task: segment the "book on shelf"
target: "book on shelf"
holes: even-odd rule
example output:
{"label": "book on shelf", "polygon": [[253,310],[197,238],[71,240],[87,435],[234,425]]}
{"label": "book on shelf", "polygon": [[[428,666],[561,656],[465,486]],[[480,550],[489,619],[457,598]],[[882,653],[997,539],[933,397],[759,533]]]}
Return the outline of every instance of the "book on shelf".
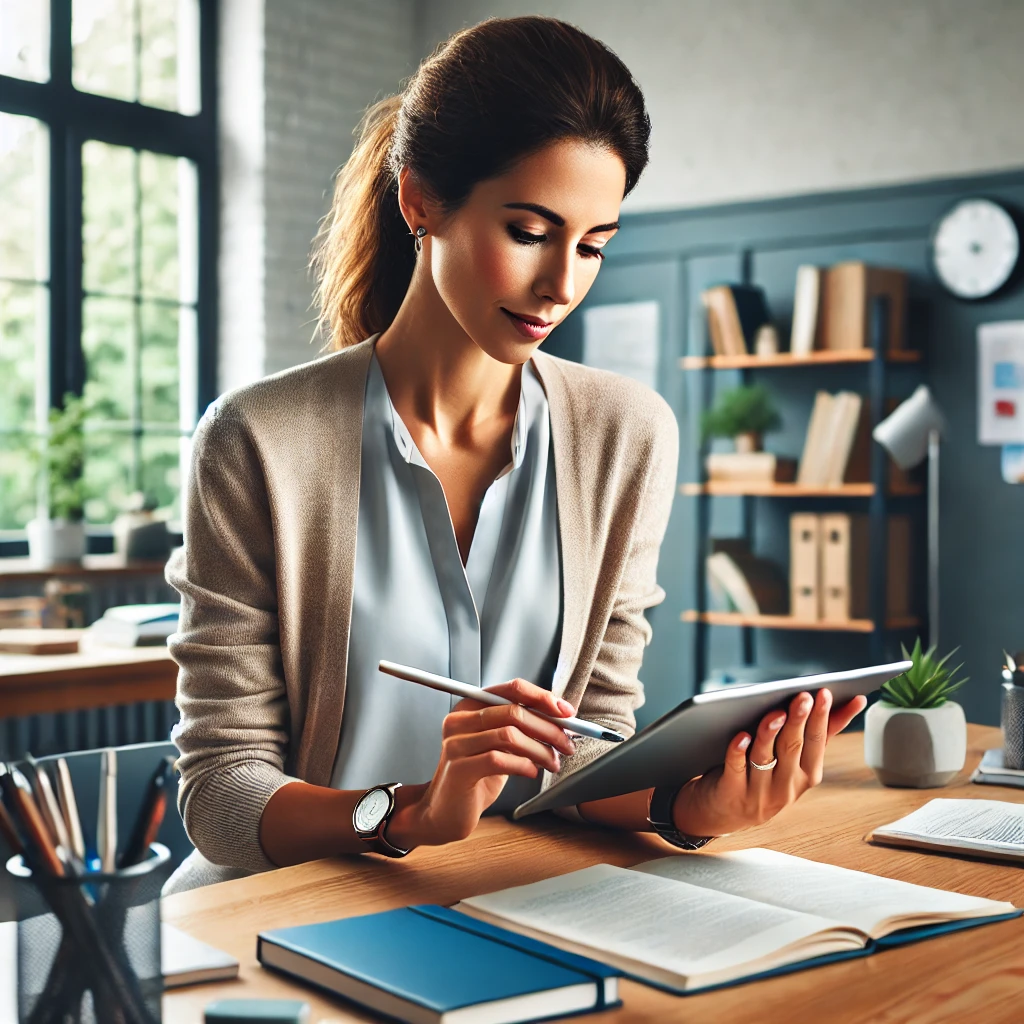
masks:
{"label": "book on shelf", "polygon": [[905,319],[907,300],[907,276],[904,271],[872,266],[860,261],[847,261],[833,266],[824,271],[821,284],[819,326],[819,343],[821,348],[835,350],[863,349],[871,346],[871,303],[878,296],[884,297],[888,303],[887,352],[905,348]]}
{"label": "book on shelf", "polygon": [[781,569],[771,560],[756,556],[750,551],[748,543],[742,539],[715,539],[711,541],[712,551],[705,562],[710,597],[720,604],[722,594],[726,598],[727,607],[719,610],[734,610],[746,615],[786,615],[788,602],[786,583]]}
{"label": "book on shelf", "polygon": [[972,783],[1000,785],[1018,788],[1024,788],[1024,769],[1016,769],[1005,767],[1004,752],[1002,748],[996,748],[985,751],[981,761],[970,777]]}
{"label": "book on shelf", "polygon": [[766,452],[723,452],[709,454],[704,461],[708,481],[713,482],[727,481],[740,483],[744,482],[755,483],[792,482],[796,476],[796,461]]}
{"label": "book on shelf", "polygon": [[870,835],[870,840],[881,844],[1024,862],[1024,805],[992,800],[938,798],[931,800],[899,820],[875,829]]}
{"label": "book on shelf", "polygon": [[464,1022],[478,1024],[508,1024],[605,1009],[619,1004],[618,969],[440,906],[422,905],[259,933],[256,957],[263,966],[291,975],[391,1018],[423,1024]]}
{"label": "book on shelf", "polygon": [[101,645],[128,648],[138,646],[157,646],[165,644],[168,637],[178,629],[180,603],[155,603],[148,604],[116,606],[107,609],[101,618],[95,621],[86,632],[91,641]]}
{"label": "book on shelf", "polygon": [[707,314],[708,330],[715,355],[744,355],[754,351],[755,338],[760,327],[771,322],[764,291],[756,286],[737,284],[723,284],[706,289],[702,294],[701,298]]}
{"label": "book on shelf", "polygon": [[815,348],[818,328],[819,306],[822,272],[821,268],[811,265],[802,265],[797,268],[790,344],[790,354],[796,357],[809,355]]}
{"label": "book on shelf", "polygon": [[851,459],[857,447],[858,433],[862,433],[866,424],[863,414],[863,398],[851,391],[841,391],[835,395],[825,391],[817,391],[806,434],[797,474],[797,482],[805,486],[822,487],[839,487],[847,480]]}
{"label": "book on shelf", "polygon": [[688,993],[868,954],[947,932],[1020,915],[1021,911],[1008,903],[903,882],[804,859],[765,849],[669,857],[627,868],[600,864],[541,881],[463,900],[455,909],[494,925],[603,962],[647,983],[678,993]]}
{"label": "book on shelf", "polygon": [[790,614],[795,618],[805,621],[818,621],[820,617],[821,602],[820,597],[820,539],[821,517],[813,513],[793,513],[790,518]]}

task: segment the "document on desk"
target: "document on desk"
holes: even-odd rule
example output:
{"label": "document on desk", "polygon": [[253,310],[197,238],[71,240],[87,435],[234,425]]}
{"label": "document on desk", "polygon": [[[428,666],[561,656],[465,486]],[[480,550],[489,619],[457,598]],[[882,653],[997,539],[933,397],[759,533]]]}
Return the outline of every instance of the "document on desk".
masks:
{"label": "document on desk", "polygon": [[464,900],[454,909],[484,921],[607,963],[640,979],[681,994],[873,952],[943,932],[1022,914],[1012,904],[935,889],[814,862],[768,850],[756,849],[712,855],[680,855],[628,868],[599,865],[536,883]]}
{"label": "document on desk", "polygon": [[1024,860],[1024,805],[1008,801],[935,798],[903,818],[874,830],[870,837],[872,841],[885,844],[1018,861]]}

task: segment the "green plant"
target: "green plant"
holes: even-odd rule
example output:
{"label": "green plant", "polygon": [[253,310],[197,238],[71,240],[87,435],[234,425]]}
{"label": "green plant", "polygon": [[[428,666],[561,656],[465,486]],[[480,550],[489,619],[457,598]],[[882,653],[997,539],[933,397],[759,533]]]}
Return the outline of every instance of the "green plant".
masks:
{"label": "green plant", "polygon": [[739,386],[719,395],[713,407],[702,415],[702,428],[704,437],[730,437],[749,432],[759,434],[778,428],[782,423],[768,391],[762,384],[748,386]]}
{"label": "green plant", "polygon": [[66,393],[61,409],[50,409],[47,435],[41,440],[36,457],[37,466],[46,474],[49,518],[79,521],[84,517],[85,490],[83,481],[85,458],[84,426],[89,410],[85,399]]}
{"label": "green plant", "polygon": [[905,673],[883,684],[881,688],[884,700],[890,704],[905,708],[934,708],[943,705],[951,694],[963,686],[968,681],[967,676],[954,682],[953,678],[962,667],[962,663],[951,669],[947,667],[947,663],[959,648],[954,649],[941,659],[936,659],[934,645],[926,651],[922,650],[921,639],[917,638],[912,652],[908,652],[905,646],[901,645],[904,658],[913,662],[912,667]]}

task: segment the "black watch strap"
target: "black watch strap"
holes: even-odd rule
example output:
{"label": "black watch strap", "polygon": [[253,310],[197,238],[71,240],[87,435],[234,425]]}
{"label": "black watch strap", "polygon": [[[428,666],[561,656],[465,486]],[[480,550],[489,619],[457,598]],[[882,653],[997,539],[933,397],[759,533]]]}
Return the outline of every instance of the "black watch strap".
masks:
{"label": "black watch strap", "polygon": [[682,786],[662,786],[653,788],[648,807],[648,822],[657,834],[672,845],[685,850],[697,850],[711,842],[714,837],[701,837],[689,835],[678,830],[673,821],[673,806]]}

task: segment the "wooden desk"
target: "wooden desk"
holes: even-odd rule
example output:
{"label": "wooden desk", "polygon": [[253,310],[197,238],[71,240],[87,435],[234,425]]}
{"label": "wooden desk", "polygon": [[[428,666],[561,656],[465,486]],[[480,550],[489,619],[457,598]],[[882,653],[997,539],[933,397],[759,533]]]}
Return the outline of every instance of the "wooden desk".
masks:
{"label": "wooden desk", "polygon": [[176,691],[177,666],[164,646],[125,649],[106,647],[96,647],[72,654],[52,655],[20,655],[0,653],[0,719],[36,714],[89,709],[140,702],[173,699]]}
{"label": "wooden desk", "polygon": [[[242,965],[239,981],[181,989],[164,996],[164,1024],[193,1024],[202,1020],[203,1007],[215,998],[252,996],[304,998],[313,1006],[313,1023],[374,1019],[259,967],[254,957],[258,930],[315,922],[421,902],[449,904],[468,896],[533,881],[601,862],[629,865],[673,852],[655,837],[578,827],[544,814],[517,824],[487,818],[469,840],[455,846],[417,851],[401,862],[366,858],[323,860],[168,897],[164,902],[164,919],[236,956]],[[610,1022],[679,1020],[717,1022],[908,1022],[1020,1021],[1024,973],[1024,918],[844,962],[703,995],[675,997],[635,982],[622,983],[623,1008],[588,1018]],[[936,791],[883,789],[863,765],[861,734],[838,737],[830,747],[824,784],[766,826],[715,843],[711,851],[766,846],[801,856],[909,881],[1024,904],[1024,872],[1020,867],[872,846],[861,838],[876,826],[892,821],[935,796],[999,799],[1024,803],[1024,791],[967,784],[967,777],[986,748],[1000,744],[998,729],[971,725],[967,769],[954,785]]]}
{"label": "wooden desk", "polygon": [[35,580],[87,578],[97,575],[163,575],[167,559],[153,560],[127,560],[123,555],[115,554],[85,555],[80,563],[62,564],[43,569],[34,566],[28,557],[0,558],[0,583],[18,580]]}

